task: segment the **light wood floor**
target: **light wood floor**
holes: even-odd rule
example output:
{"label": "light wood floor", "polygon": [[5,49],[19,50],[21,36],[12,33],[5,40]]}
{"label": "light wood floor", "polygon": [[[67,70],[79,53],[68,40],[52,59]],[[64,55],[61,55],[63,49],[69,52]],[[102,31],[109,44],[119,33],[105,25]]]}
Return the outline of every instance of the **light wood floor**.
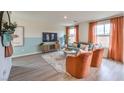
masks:
{"label": "light wood floor", "polygon": [[13,60],[13,64],[10,75],[9,80],[12,81],[44,81],[49,80],[47,81],[68,80],[89,80],[93,81],[100,80],[124,80],[124,65],[122,64],[118,64],[115,62],[109,60],[103,59],[103,61],[101,66],[98,70],[98,68],[91,68],[91,70],[89,76],[85,78],[81,79],[77,79],[71,76],[64,73],[57,72],[54,68],[45,61],[41,56],[41,54],[36,54],[38,55],[33,55],[24,57],[14,58]]}

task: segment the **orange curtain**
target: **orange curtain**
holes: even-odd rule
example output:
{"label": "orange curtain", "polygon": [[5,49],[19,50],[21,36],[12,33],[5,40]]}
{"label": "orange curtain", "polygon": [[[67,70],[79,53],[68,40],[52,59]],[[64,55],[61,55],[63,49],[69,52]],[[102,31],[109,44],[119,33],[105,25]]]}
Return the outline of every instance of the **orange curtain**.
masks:
{"label": "orange curtain", "polygon": [[123,30],[124,22],[123,24],[124,17],[116,17],[118,18],[114,18],[110,20],[111,25],[111,29],[110,42],[109,50],[108,57],[114,60],[115,60],[119,61],[124,62],[123,57],[124,54],[122,53],[124,52],[123,47],[123,43],[124,45],[123,40],[123,32],[124,34]]}
{"label": "orange curtain", "polygon": [[79,40],[79,25],[77,25],[74,27],[76,34],[76,41],[78,44]]}
{"label": "orange curtain", "polygon": [[92,22],[90,23],[89,24],[89,29],[88,38],[88,42],[95,43],[96,43],[96,36],[95,32],[96,28],[96,22]]}
{"label": "orange curtain", "polygon": [[67,25],[66,30],[66,43],[68,46],[68,41],[69,29],[70,29]]}
{"label": "orange curtain", "polygon": [[[75,25],[77,26],[74,26],[74,28],[76,35],[75,39],[78,44],[79,40],[79,25]],[[68,25],[66,28],[66,43],[68,46],[68,38],[70,27]]]}

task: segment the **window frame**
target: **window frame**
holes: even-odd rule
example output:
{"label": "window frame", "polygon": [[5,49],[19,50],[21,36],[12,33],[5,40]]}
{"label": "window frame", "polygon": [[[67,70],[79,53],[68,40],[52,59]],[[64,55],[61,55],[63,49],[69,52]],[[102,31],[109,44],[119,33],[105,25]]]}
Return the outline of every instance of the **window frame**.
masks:
{"label": "window frame", "polygon": [[[108,35],[107,33],[106,35],[105,26],[106,24],[110,24],[110,20],[106,20],[108,21],[104,21],[97,23],[96,28],[96,38],[99,37],[109,37],[110,38],[110,30]],[[99,25],[103,25],[104,27],[103,28],[104,34],[97,34],[97,30],[98,32],[97,27]],[[102,43],[103,48],[109,48],[109,43],[107,46],[103,46],[103,45]],[[110,39],[109,41],[110,44]]]}
{"label": "window frame", "polygon": [[[75,27],[73,26],[72,25],[69,29],[68,40],[68,45],[70,42],[69,41],[69,37],[73,37],[69,35],[71,34],[70,33],[72,29],[75,31]],[[74,42],[76,42],[76,32],[74,36],[75,40]]]}

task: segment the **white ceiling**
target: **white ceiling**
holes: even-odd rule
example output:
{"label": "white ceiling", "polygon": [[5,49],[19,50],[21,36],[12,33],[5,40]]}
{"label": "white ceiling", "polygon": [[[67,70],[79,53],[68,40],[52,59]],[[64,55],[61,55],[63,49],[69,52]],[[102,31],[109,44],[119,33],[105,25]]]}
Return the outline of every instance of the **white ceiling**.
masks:
{"label": "white ceiling", "polygon": [[[78,24],[78,23],[90,21],[104,19],[104,18],[108,18],[110,17],[124,14],[124,12],[118,11],[46,11],[48,12],[44,11],[36,11],[36,12],[34,11],[30,12],[32,11],[28,12],[28,11],[23,12],[19,12],[15,11],[16,12],[12,12],[16,17],[21,19],[23,20],[30,21],[39,22],[43,24],[55,25],[59,25],[64,26]],[[67,20],[66,20],[62,17],[66,16],[68,17]],[[75,21],[77,22],[74,22]]]}

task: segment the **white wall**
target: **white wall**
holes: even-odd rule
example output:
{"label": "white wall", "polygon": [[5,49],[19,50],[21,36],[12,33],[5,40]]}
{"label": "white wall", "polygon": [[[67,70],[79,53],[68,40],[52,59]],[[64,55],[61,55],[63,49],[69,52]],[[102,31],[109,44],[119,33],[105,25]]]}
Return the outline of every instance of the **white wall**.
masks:
{"label": "white wall", "polygon": [[88,34],[89,26],[88,22],[83,22],[85,23],[80,23],[79,26],[79,41],[82,42],[88,42]]}
{"label": "white wall", "polygon": [[[11,17],[12,15],[11,19],[12,17],[12,22],[16,21],[14,22],[16,22],[18,26],[24,26],[24,44],[23,46],[15,47],[14,48],[14,53],[13,57],[28,55],[37,53],[41,52],[41,51],[38,46],[42,41],[42,32],[54,32],[58,33],[58,39],[63,36],[64,36],[65,32],[65,27],[63,26],[61,26],[57,24],[50,24],[42,22],[42,19],[36,20],[35,21],[35,16],[34,16],[31,14],[25,15],[25,12],[12,12]],[[29,17],[31,18],[28,18]]]}
{"label": "white wall", "polygon": [[62,30],[64,30],[64,26],[58,26],[53,24],[53,25],[46,24],[42,22],[38,21],[34,21],[35,19],[36,18],[31,15],[28,16],[32,16],[32,20],[27,19],[29,20],[27,20],[25,15],[20,13],[21,12],[12,12],[12,20],[16,22],[18,25],[19,26],[24,26],[25,32],[25,37],[41,37],[43,31],[44,32],[57,32],[59,37],[62,37],[60,36],[64,35],[64,31]]}
{"label": "white wall", "polygon": [[5,58],[5,53],[4,48],[1,43],[1,36],[0,39],[0,81],[3,80],[8,80],[9,75],[11,68],[12,64],[11,59],[11,57],[9,57]]}
{"label": "white wall", "polygon": [[[123,24],[123,61],[124,61],[124,24]],[[124,19],[123,20],[124,21]],[[123,63],[124,63],[124,62]]]}
{"label": "white wall", "polygon": [[[0,37],[0,81],[3,80],[8,80],[8,79],[10,72],[12,64],[11,57],[9,57],[5,58],[5,49],[2,45],[1,40],[1,35]],[[8,18],[8,17],[6,13],[3,14],[3,19],[7,21],[9,20],[7,20]]]}

